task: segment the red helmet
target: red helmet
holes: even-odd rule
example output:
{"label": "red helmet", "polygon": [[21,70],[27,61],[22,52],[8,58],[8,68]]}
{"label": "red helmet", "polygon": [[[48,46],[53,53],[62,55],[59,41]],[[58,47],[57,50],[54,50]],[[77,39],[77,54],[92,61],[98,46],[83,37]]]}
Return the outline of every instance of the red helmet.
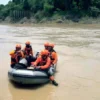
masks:
{"label": "red helmet", "polygon": [[22,45],[18,44],[17,43],[16,48],[20,48],[21,50],[21,46]]}
{"label": "red helmet", "polygon": [[50,47],[54,48],[54,44],[52,43],[49,44]]}
{"label": "red helmet", "polygon": [[45,44],[44,42],[44,46],[49,46],[49,42],[46,42]]}
{"label": "red helmet", "polygon": [[46,57],[49,53],[48,50],[42,50],[41,52],[41,56],[46,55]]}
{"label": "red helmet", "polygon": [[24,44],[30,45],[30,41],[28,41]]}

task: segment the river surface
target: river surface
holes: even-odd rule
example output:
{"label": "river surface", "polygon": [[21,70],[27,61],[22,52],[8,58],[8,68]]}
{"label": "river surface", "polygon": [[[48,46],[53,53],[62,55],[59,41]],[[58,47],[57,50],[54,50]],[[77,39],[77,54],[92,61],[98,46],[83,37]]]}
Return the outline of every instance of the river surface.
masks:
{"label": "river surface", "polygon": [[[45,26],[47,25],[41,26],[24,26],[0,25],[0,100],[100,100],[100,26],[94,27],[96,25],[86,26],[78,25],[77,27],[73,25],[73,26],[53,26]],[[33,48],[34,52],[43,50],[44,48],[43,46],[44,42],[53,42],[55,45],[55,50],[57,51],[59,59],[58,62],[57,68],[57,72],[55,76],[55,79],[59,84],[58,88],[54,86],[50,83],[40,86],[33,86],[25,87],[17,86],[11,83],[8,78],[8,71],[10,68],[9,63],[10,65],[10,59],[9,52],[14,49],[16,44],[19,43],[24,47],[26,40],[30,40]]]}

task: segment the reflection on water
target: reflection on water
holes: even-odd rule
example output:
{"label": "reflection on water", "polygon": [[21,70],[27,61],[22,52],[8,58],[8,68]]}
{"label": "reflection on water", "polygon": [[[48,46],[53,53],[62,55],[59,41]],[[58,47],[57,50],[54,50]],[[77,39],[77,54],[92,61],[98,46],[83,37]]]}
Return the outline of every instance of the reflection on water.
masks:
{"label": "reflection on water", "polygon": [[[54,27],[48,27],[42,26],[44,27],[36,26],[29,26],[31,27],[23,26],[22,27],[16,26],[10,26],[0,25],[0,48],[1,46],[0,55],[0,66],[1,64],[0,71],[0,100],[52,100],[65,100],[65,98],[69,100],[74,100],[72,99],[79,100],[100,100],[100,48],[100,30],[97,26],[97,28],[92,28],[94,27],[93,25],[91,29],[88,25],[88,27],[84,26],[78,27],[80,26],[70,27],[65,26],[63,27],[56,26]],[[48,42],[53,42],[56,44],[55,48],[58,53],[59,59],[57,67],[57,72],[55,78],[59,84],[59,87],[55,87],[51,84],[46,84],[42,86],[32,86],[28,87],[24,86],[17,86],[9,82],[7,73],[10,67],[9,66],[10,59],[9,55],[9,51],[10,51],[15,48],[15,44],[20,43],[24,48],[25,43],[28,39],[29,40],[31,41],[34,52],[37,51],[44,49],[43,44],[45,42],[50,41]]]}

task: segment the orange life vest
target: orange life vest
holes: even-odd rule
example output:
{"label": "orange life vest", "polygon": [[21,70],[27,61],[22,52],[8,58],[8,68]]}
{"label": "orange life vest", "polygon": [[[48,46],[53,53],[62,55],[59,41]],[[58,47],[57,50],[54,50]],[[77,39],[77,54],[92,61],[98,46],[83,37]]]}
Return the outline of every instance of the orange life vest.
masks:
{"label": "orange life vest", "polygon": [[58,57],[56,52],[51,52],[50,56],[51,62],[51,64],[53,64],[57,63],[58,59]]}
{"label": "orange life vest", "polygon": [[14,64],[18,63],[17,62],[16,59],[11,57],[11,65]]}
{"label": "orange life vest", "polygon": [[51,61],[49,57],[46,57],[48,58],[44,61],[41,56],[39,57],[38,57],[36,61],[34,63],[35,66],[41,66],[41,69],[46,69],[50,67]]}

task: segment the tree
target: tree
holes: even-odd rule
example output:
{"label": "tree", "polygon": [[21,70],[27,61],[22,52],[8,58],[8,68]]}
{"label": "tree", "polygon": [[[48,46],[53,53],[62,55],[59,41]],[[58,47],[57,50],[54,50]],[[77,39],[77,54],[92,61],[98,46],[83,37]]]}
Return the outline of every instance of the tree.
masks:
{"label": "tree", "polygon": [[64,0],[65,4],[65,6],[66,10],[70,10],[72,5],[73,0]]}
{"label": "tree", "polygon": [[23,9],[26,10],[30,10],[30,6],[28,2],[28,0],[24,0],[23,5]]}
{"label": "tree", "polygon": [[83,3],[83,8],[84,10],[88,10],[91,5],[92,0],[84,0]]}
{"label": "tree", "polygon": [[20,4],[21,0],[12,0],[12,2],[14,2],[16,4]]}
{"label": "tree", "polygon": [[1,4],[0,7],[0,12],[4,7],[4,5]]}

